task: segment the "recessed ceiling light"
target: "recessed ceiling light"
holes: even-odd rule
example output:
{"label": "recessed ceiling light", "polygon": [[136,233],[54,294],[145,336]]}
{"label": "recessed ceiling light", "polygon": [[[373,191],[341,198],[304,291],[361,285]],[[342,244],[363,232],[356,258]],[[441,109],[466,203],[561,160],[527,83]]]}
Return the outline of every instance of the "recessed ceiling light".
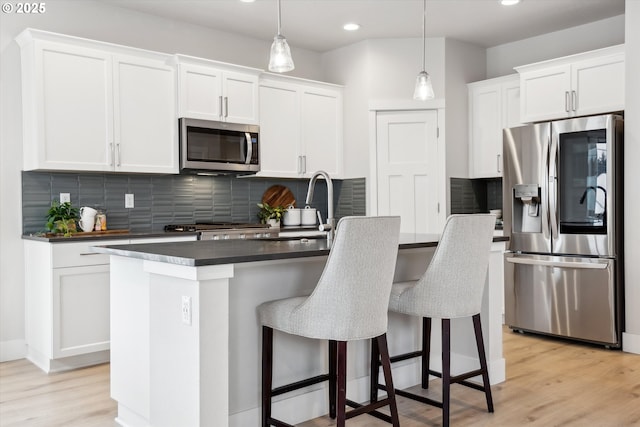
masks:
{"label": "recessed ceiling light", "polygon": [[356,23],[348,23],[343,26],[343,28],[344,30],[349,31],[355,31],[359,29],[360,27],[360,25]]}
{"label": "recessed ceiling light", "polygon": [[501,4],[507,6],[514,5],[520,3],[521,0],[501,0]]}
{"label": "recessed ceiling light", "polygon": [[239,0],[242,2],[247,3],[251,3],[256,1],[254,0]]}

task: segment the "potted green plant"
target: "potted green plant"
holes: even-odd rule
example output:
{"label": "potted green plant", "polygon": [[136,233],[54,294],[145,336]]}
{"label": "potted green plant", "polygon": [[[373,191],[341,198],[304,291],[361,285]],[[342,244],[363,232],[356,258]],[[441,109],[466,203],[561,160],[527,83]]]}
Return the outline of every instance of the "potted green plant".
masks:
{"label": "potted green plant", "polygon": [[283,206],[271,206],[267,203],[258,203],[257,206],[261,209],[258,213],[258,217],[263,224],[269,224],[274,227],[278,227],[281,219],[286,210]]}
{"label": "potted green plant", "polygon": [[54,201],[48,211],[46,227],[51,233],[61,233],[66,237],[71,236],[76,230],[76,222],[79,217],[79,212],[77,208],[72,206],[70,202],[61,203]]}

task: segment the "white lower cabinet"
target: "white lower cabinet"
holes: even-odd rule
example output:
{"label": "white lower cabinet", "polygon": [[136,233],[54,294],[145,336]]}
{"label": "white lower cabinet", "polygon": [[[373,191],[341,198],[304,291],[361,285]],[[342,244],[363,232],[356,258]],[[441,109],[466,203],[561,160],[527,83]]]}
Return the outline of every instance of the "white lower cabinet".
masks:
{"label": "white lower cabinet", "polygon": [[127,239],[53,243],[28,240],[24,240],[25,270],[25,289],[27,358],[46,372],[67,370],[109,361],[110,337],[110,256],[90,251],[93,245],[114,245],[132,243],[153,243],[195,240],[195,235],[166,238]]}

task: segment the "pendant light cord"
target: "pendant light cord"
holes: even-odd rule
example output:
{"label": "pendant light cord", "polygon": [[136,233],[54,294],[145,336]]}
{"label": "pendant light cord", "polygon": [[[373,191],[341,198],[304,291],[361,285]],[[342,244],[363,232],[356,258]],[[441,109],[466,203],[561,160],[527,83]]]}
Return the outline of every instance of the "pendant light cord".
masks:
{"label": "pendant light cord", "polygon": [[[423,0],[423,14],[422,31],[423,39],[422,60],[422,71],[426,71],[425,49],[426,51],[426,29],[425,31],[426,25],[426,0]],[[280,0],[278,0],[279,3]]]}

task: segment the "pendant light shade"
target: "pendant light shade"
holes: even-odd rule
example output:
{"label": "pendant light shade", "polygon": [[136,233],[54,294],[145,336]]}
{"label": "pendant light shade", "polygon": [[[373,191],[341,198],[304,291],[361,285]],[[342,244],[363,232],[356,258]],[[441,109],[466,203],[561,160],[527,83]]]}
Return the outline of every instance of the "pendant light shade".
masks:
{"label": "pendant light shade", "polygon": [[425,70],[426,69],[425,62],[426,38],[425,25],[426,27],[426,0],[423,0],[423,17],[422,28],[423,32],[422,37],[423,41],[422,52],[422,70],[417,77],[413,98],[417,100],[427,100],[432,99],[435,97],[430,76]]}
{"label": "pendant light shade", "polygon": [[430,76],[426,71],[421,71],[417,76],[415,88],[413,98],[417,100],[425,100],[432,99],[435,97]]}
{"label": "pendant light shade", "polygon": [[278,16],[278,23],[277,34],[274,39],[270,52],[269,71],[281,73],[290,71],[295,68],[290,49],[285,37],[281,33],[281,13],[280,0],[277,0]]}

